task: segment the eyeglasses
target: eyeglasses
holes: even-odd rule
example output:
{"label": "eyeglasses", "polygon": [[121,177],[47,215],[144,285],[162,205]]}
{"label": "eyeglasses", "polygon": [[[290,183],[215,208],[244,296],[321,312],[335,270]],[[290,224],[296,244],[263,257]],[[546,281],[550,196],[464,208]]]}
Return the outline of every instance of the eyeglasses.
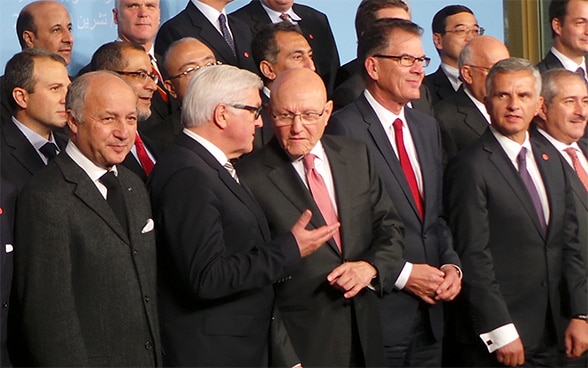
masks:
{"label": "eyeglasses", "polygon": [[430,58],[425,56],[421,57],[416,57],[411,55],[405,54],[397,56],[391,55],[375,54],[373,57],[397,60],[401,66],[411,67],[418,61],[422,63],[423,67],[427,67],[430,63]]}
{"label": "eyeglasses", "polygon": [[214,62],[210,62],[204,65],[200,66],[188,67],[185,71],[170,77],[169,80],[171,80],[179,78],[185,76],[187,76],[205,67],[217,65],[221,65],[223,63],[220,61],[216,61]]}
{"label": "eyeglasses", "polygon": [[264,107],[263,106],[256,107],[248,105],[238,104],[229,104],[227,105],[237,109],[239,109],[246,110],[254,114],[254,119],[258,119]]}
{"label": "eyeglasses", "polygon": [[132,72],[124,71],[113,71],[116,73],[120,75],[124,75],[133,77],[134,78],[139,79],[145,82],[150,78],[154,81],[155,84],[157,84],[159,80],[158,74],[154,73],[149,73],[142,71],[136,71]]}
{"label": "eyeglasses", "polygon": [[468,64],[465,65],[473,68],[479,69],[485,72],[485,73],[489,73],[489,72],[491,68],[479,66]]}
{"label": "eyeglasses", "polygon": [[274,126],[281,127],[293,125],[296,117],[299,117],[302,124],[305,125],[312,125],[317,123],[320,117],[322,117],[325,111],[324,107],[320,113],[314,112],[290,113],[286,113],[272,114],[273,118],[275,119]]}
{"label": "eyeglasses", "polygon": [[458,37],[463,38],[470,34],[480,36],[484,34],[485,30],[483,27],[471,27],[473,28],[465,27],[459,27],[452,30],[447,30],[443,33],[452,33],[456,35]]}

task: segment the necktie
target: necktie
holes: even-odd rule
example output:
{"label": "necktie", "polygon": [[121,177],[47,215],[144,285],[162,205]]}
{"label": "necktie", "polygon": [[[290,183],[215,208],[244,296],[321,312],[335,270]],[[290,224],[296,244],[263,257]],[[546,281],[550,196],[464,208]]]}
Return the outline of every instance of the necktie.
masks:
{"label": "necktie", "polygon": [[106,186],[107,190],[107,202],[115,214],[120,223],[127,232],[128,226],[126,214],[126,210],[122,194],[122,190],[119,182],[117,177],[113,171],[109,171],[102,176],[101,176],[99,180],[102,184]]}
{"label": "necktie", "polygon": [[39,150],[50,162],[57,154],[57,146],[53,143],[51,142],[46,142]]}
{"label": "necktie", "polygon": [[400,164],[401,166],[413,197],[421,220],[423,219],[424,215],[423,201],[419,191],[414,170],[405,147],[403,137],[402,122],[400,119],[396,119],[393,124],[395,134],[395,138]]}
{"label": "necktie", "polygon": [[577,73],[585,79],[586,75],[584,69],[582,67],[578,67],[576,71],[576,73]]}
{"label": "necktie", "polygon": [[156,66],[156,62],[154,58],[150,55],[149,56],[151,61],[152,73],[153,73],[158,76],[158,82],[156,83],[157,89],[159,94],[166,103],[170,100],[169,99],[167,93],[163,87],[163,79]]}
{"label": "necktie", "polygon": [[[314,154],[308,154],[303,157],[303,163],[305,170],[307,182],[312,196],[320,211],[326,223],[331,224],[338,222],[338,218],[333,205],[325,183],[322,177],[315,168],[314,161],[316,157]],[[339,230],[333,237],[340,251],[342,248],[340,234]]]}
{"label": "necktie", "polygon": [[236,170],[233,165],[230,161],[228,161],[223,165],[225,168],[237,183],[240,183]]}
{"label": "necktie", "polygon": [[228,28],[227,23],[226,16],[222,13],[221,13],[218,18],[221,29],[221,30],[223,37],[231,49],[233,54],[236,58],[236,54],[234,41],[232,36]]}
{"label": "necktie", "polygon": [[286,13],[281,13],[280,16],[279,16],[282,21],[290,21],[290,16]]}
{"label": "necktie", "polygon": [[135,142],[135,146],[138,158],[147,176],[148,176],[154,167],[154,163],[149,156],[147,152],[143,142],[139,134],[137,132]]}
{"label": "necktie", "polygon": [[525,185],[532,200],[533,205],[537,214],[544,233],[545,233],[547,229],[543,210],[540,198],[536,187],[532,180],[531,176],[527,169],[526,159],[526,155],[527,149],[522,146],[521,150],[517,156],[517,161],[519,168],[519,173],[521,178]]}
{"label": "necktie", "polygon": [[569,147],[565,149],[565,151],[570,157],[571,158],[573,167],[579,178],[582,183],[588,192],[588,174],[582,166],[577,155],[576,149],[572,147]]}

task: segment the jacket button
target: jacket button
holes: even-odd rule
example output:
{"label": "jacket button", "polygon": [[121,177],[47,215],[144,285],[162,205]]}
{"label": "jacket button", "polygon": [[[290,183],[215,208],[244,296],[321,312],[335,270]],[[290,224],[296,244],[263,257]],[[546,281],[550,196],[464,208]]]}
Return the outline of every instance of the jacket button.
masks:
{"label": "jacket button", "polygon": [[151,350],[153,348],[151,342],[149,341],[148,340],[145,344],[145,349],[147,350]]}
{"label": "jacket button", "polygon": [[147,295],[145,295],[144,298],[145,303],[148,303],[150,300],[149,296]]}
{"label": "jacket button", "polygon": [[3,301],[2,304],[2,308],[8,308],[9,305],[7,301]]}

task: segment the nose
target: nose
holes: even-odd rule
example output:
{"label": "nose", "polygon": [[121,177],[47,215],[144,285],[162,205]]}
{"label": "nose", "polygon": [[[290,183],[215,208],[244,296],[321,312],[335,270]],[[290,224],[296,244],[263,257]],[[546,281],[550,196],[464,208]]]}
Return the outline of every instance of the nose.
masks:
{"label": "nose", "polygon": [[263,120],[261,115],[260,115],[254,120],[254,124],[256,128],[259,128],[263,126]]}
{"label": "nose", "polygon": [[63,37],[62,42],[65,43],[69,44],[73,44],[74,38],[73,40],[73,35],[71,29],[67,29],[67,27],[63,34]]}
{"label": "nose", "polygon": [[148,90],[153,92],[157,90],[157,85],[153,79],[149,77],[148,77],[146,81],[146,83],[144,88]]}
{"label": "nose", "polygon": [[316,68],[313,59],[310,57],[305,57],[304,67],[309,69],[313,71],[316,71]]}
{"label": "nose", "polygon": [[121,140],[125,140],[129,138],[133,134],[135,133],[134,129],[131,129],[131,125],[127,123],[128,122],[124,119],[120,119],[117,123],[116,127],[113,131],[113,135],[117,138]]}
{"label": "nose", "polygon": [[424,74],[425,69],[423,65],[423,61],[416,60],[412,67],[410,69],[412,73],[419,74]]}

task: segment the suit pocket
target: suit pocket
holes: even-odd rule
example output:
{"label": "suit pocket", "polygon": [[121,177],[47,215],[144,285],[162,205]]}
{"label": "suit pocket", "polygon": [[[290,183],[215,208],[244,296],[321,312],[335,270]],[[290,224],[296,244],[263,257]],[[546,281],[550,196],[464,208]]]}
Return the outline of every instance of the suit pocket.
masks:
{"label": "suit pocket", "polygon": [[231,336],[245,336],[249,335],[251,331],[255,331],[255,318],[250,315],[234,315],[232,316],[228,316],[216,317],[208,316],[204,318],[203,329],[203,333],[208,335]]}

